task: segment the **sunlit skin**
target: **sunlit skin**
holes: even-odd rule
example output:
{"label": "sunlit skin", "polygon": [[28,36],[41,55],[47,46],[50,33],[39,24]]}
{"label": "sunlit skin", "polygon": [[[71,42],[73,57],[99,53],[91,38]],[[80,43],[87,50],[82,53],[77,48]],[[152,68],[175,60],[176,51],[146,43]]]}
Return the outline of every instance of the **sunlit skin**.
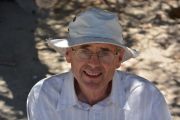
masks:
{"label": "sunlit skin", "polygon": [[[108,96],[111,90],[111,82],[116,68],[120,67],[122,58],[124,51],[122,50],[119,51],[117,55],[115,55],[114,59],[109,63],[104,63],[100,61],[97,55],[93,55],[89,60],[82,60],[77,57],[74,52],[71,48],[68,48],[66,54],[66,60],[71,64],[71,68],[75,78],[75,87],[78,99],[91,105],[93,105],[102,100]],[[98,43],[100,44],[91,44],[80,46],[73,47],[76,49],[83,48],[90,50],[94,53],[96,53],[103,49],[107,49],[113,52],[114,53],[116,52],[117,48],[116,46],[109,44],[102,44]]]}

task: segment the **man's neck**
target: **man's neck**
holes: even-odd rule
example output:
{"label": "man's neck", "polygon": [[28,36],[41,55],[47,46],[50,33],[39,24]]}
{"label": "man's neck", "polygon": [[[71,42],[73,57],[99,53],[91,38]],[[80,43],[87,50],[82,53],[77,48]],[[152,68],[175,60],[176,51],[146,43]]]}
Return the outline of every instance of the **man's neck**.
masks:
{"label": "man's neck", "polygon": [[88,104],[92,106],[93,105],[101,101],[107,97],[108,97],[111,91],[112,83],[112,81],[105,87],[103,89],[93,90],[89,90],[85,88],[84,89],[79,86],[76,80],[75,81],[75,89],[77,96],[79,100]]}

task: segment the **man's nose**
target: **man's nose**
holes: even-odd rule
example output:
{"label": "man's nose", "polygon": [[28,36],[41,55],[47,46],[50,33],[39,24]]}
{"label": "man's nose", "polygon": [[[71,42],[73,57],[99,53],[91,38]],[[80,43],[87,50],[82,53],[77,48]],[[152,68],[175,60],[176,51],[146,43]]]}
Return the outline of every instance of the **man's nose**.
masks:
{"label": "man's nose", "polygon": [[99,66],[100,64],[100,60],[97,54],[92,54],[90,58],[88,64],[89,62],[89,66],[90,65],[93,67]]}

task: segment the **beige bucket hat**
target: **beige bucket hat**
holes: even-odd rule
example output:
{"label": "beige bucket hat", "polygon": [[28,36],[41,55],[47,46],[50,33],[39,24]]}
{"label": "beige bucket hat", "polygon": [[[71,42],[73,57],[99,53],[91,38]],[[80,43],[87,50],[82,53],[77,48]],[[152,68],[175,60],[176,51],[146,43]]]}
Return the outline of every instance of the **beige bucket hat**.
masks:
{"label": "beige bucket hat", "polygon": [[122,29],[120,24],[118,18],[117,14],[110,12],[97,8],[90,8],[83,12],[76,17],[75,18],[72,22],[70,22],[68,30],[69,30],[69,34],[67,38],[68,39],[52,39],[47,41],[47,42],[49,46],[62,54],[66,53],[66,48],[82,45],[87,44],[98,43],[102,43],[111,44],[119,47],[124,49],[125,51],[122,61],[123,62],[131,58],[138,56],[138,52],[136,50],[128,48],[129,47],[125,46],[125,41],[123,40],[122,33]]}

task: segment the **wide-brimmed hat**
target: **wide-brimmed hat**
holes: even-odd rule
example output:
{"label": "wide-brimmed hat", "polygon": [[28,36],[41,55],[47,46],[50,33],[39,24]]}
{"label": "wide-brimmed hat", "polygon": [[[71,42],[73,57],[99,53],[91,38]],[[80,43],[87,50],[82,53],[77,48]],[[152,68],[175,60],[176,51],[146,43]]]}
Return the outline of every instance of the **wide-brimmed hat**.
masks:
{"label": "wide-brimmed hat", "polygon": [[125,41],[123,40],[122,33],[122,29],[120,23],[119,25],[118,15],[115,13],[110,12],[97,8],[90,8],[83,12],[74,18],[72,22],[70,22],[68,29],[69,33],[67,38],[65,39],[52,39],[47,41],[48,45],[54,49],[62,54],[64,54],[65,53],[67,48],[86,44],[98,43],[102,43],[111,44],[119,47],[124,49],[125,50],[124,55],[122,61],[123,62],[138,55],[138,52],[125,46]]}

